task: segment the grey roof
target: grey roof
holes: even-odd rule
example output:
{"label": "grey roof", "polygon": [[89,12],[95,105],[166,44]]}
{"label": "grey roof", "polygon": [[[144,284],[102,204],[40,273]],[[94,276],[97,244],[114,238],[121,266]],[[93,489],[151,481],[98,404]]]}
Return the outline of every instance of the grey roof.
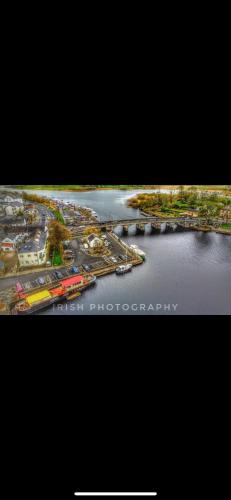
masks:
{"label": "grey roof", "polygon": [[[33,238],[32,238],[18,247],[18,253],[25,253],[38,252],[44,248],[47,237],[47,234],[44,232],[35,233]],[[37,238],[37,242],[36,240]]]}
{"label": "grey roof", "polygon": [[96,234],[92,234],[88,237],[88,241],[91,242],[96,238],[99,239],[98,236],[94,235]]}
{"label": "grey roof", "polygon": [[0,198],[0,203],[4,205],[9,206],[21,207],[23,206],[23,202],[19,201],[5,201],[1,199]]}
{"label": "grey roof", "polygon": [[10,231],[4,230],[4,229],[0,227],[0,241],[1,243],[4,239],[8,238],[13,241],[15,241],[16,238],[22,236],[24,237],[29,234],[24,230],[20,229],[20,231]]}
{"label": "grey roof", "polygon": [[25,225],[26,223],[25,218],[22,216],[3,216],[5,217],[0,217],[0,224],[3,225],[16,226],[21,225]]}

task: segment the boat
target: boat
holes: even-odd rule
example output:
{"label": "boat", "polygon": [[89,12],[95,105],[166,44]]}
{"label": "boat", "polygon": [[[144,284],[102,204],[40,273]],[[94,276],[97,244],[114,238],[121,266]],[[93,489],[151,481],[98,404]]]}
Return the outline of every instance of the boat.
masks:
{"label": "boat", "polygon": [[116,270],[116,274],[119,275],[121,275],[127,273],[131,271],[133,266],[131,265],[133,264],[126,264],[128,265],[123,265],[119,266]]}
{"label": "boat", "polygon": [[145,251],[144,253],[141,249],[138,249],[140,248],[136,245],[130,245],[131,250],[137,255],[140,256],[144,261],[146,257]]}
{"label": "boat", "polygon": [[75,299],[76,298],[81,296],[81,293],[80,292],[76,292],[70,295],[68,295],[67,300],[70,301]]}
{"label": "boat", "polygon": [[79,296],[80,292],[92,285],[96,283],[96,277],[92,275],[88,275],[80,276],[79,275],[64,280],[59,282],[55,287],[32,294],[27,295],[26,294],[22,301],[21,298],[13,307],[11,311],[12,315],[23,315],[32,314],[49,307],[55,304],[64,300],[70,300],[78,296]]}

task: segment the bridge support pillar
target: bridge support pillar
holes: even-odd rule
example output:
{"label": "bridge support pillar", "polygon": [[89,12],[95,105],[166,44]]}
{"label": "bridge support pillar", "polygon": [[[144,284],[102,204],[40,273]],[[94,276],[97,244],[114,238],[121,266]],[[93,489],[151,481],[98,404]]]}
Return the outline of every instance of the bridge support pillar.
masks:
{"label": "bridge support pillar", "polygon": [[128,225],[123,225],[123,230],[124,234],[128,234]]}
{"label": "bridge support pillar", "polygon": [[166,227],[165,232],[174,232],[176,228],[176,224],[173,222],[174,223],[169,222],[171,223],[166,223]]}
{"label": "bridge support pillar", "polygon": [[161,229],[161,223],[159,223],[155,222],[157,223],[152,223],[151,226],[151,232],[154,233],[160,233]]}
{"label": "bridge support pillar", "polygon": [[145,225],[143,224],[137,224],[136,226],[136,230],[138,234],[143,234],[145,231]]}

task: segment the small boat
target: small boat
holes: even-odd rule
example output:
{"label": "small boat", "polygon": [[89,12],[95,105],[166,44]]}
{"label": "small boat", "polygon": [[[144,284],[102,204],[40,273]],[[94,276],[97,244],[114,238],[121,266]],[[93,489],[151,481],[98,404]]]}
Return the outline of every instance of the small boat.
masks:
{"label": "small boat", "polygon": [[140,249],[139,248],[137,245],[130,245],[130,247],[135,254],[139,256],[144,260],[145,260],[146,256],[145,252],[144,252]]}
{"label": "small boat", "polygon": [[76,298],[81,296],[81,293],[79,292],[75,292],[77,293],[70,294],[67,298],[68,301],[73,300]]}
{"label": "small boat", "polygon": [[126,264],[128,265],[123,265],[119,266],[116,270],[116,274],[119,275],[121,275],[131,271],[133,266],[131,265],[133,264]]}

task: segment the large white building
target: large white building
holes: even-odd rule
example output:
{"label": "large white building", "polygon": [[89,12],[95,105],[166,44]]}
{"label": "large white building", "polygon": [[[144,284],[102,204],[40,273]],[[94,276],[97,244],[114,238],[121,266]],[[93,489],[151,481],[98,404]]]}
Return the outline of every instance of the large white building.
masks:
{"label": "large white building", "polygon": [[12,216],[14,216],[20,213],[22,214],[24,210],[24,205],[23,201],[21,197],[17,195],[5,195],[0,193],[0,211],[1,215]]}
{"label": "large white building", "polygon": [[18,256],[20,267],[40,266],[46,263],[47,259],[47,248],[48,236],[47,231],[37,231],[33,239],[26,242],[18,248]]}

